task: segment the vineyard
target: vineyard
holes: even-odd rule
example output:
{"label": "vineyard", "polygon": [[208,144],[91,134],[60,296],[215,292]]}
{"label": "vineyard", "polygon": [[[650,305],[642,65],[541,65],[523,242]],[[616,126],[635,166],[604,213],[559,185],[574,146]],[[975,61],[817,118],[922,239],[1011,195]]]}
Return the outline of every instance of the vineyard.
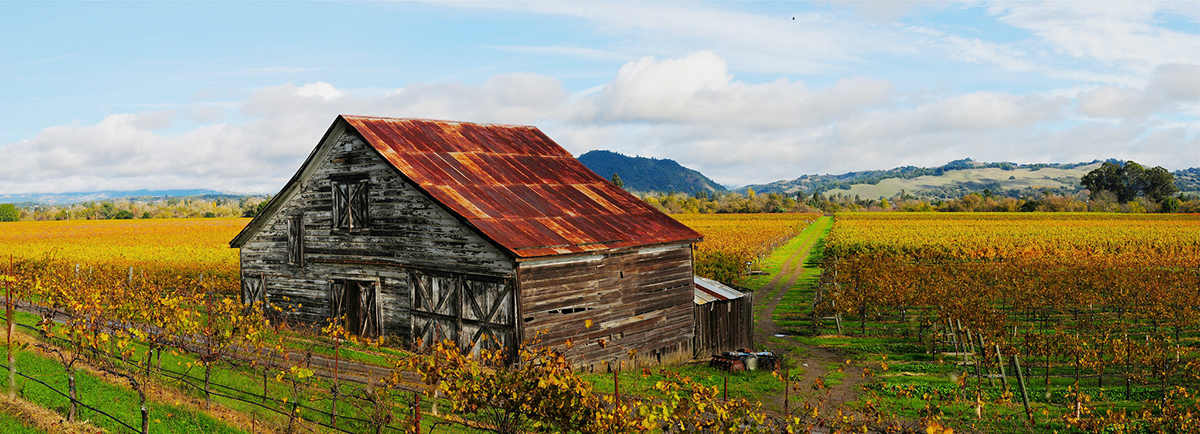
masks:
{"label": "vineyard", "polygon": [[228,247],[228,242],[248,223],[248,219],[211,219],[90,220],[74,221],[36,221],[8,223],[0,227],[0,251],[4,252],[4,259],[48,261],[61,263],[78,264],[85,270],[90,267],[121,269],[134,268],[151,280],[179,279],[174,286],[181,286],[183,279],[197,278],[200,272],[207,273],[209,286],[232,294],[239,285],[238,252]]}
{"label": "vineyard", "polygon": [[[941,393],[954,398],[948,408],[979,414],[1000,403],[1021,402],[1027,410],[1017,419],[1046,430],[1076,429],[1088,432],[1196,432],[1200,361],[1200,215],[995,214],[839,214],[826,242],[822,275],[809,326],[794,327],[794,332],[856,336],[866,352],[892,357],[894,370],[912,369],[906,375],[893,377],[879,385],[880,391],[897,397]],[[950,373],[958,384],[948,384],[928,372]]]}
{"label": "vineyard", "polygon": [[757,261],[796,235],[821,215],[816,213],[781,213],[777,214],[676,214],[671,216],[704,235],[705,239],[696,246],[694,254],[694,270],[696,274],[724,282],[736,283],[747,271],[747,264]]}
{"label": "vineyard", "polygon": [[[87,419],[111,432],[439,432],[537,430],[592,432],[638,432],[657,429],[779,432],[813,428],[902,432],[947,426],[1001,432],[1195,432],[1200,357],[1200,216],[1057,214],[839,214],[823,247],[823,272],[801,309],[784,309],[783,330],[810,345],[837,349],[873,376],[857,401],[836,408],[821,404],[831,389],[822,377],[809,384],[764,374],[723,375],[704,366],[582,374],[550,349],[525,348],[519,355],[528,362],[517,369],[500,369],[498,359],[465,357],[442,345],[432,354],[417,354],[349,336],[337,323],[318,331],[289,323],[231,298],[238,283],[236,251],[225,246],[245,220],[176,220],[0,224],[0,242],[11,255],[0,267],[11,322],[8,389],[69,419]],[[820,216],[815,214],[676,216],[706,236],[694,252],[697,272],[731,281]]]}
{"label": "vineyard", "polygon": [[[11,357],[0,364],[10,374],[6,389],[69,420],[86,420],[111,432],[418,432],[503,431],[502,427],[556,426],[562,429],[634,432],[668,424],[741,426],[749,420],[765,431],[810,422],[772,417],[737,384],[763,381],[752,377],[733,380],[736,399],[718,398],[711,371],[702,368],[696,381],[673,370],[621,373],[626,383],[618,389],[615,376],[584,377],[550,349],[525,349],[521,353],[530,363],[509,375],[492,359],[468,359],[444,346],[434,355],[420,355],[348,335],[338,323],[316,331],[232,298],[238,284],[236,251],[226,246],[245,220],[208,219],[63,222],[21,222],[0,226],[0,242],[10,254],[0,266],[9,327],[7,346]],[[697,226],[709,239],[702,251],[718,254],[725,247],[738,262],[730,271],[741,274],[743,261],[752,261],[803,228],[816,215],[748,216],[704,217]],[[515,392],[521,398],[592,416],[548,421],[545,414],[519,414],[521,410],[489,408],[500,392]],[[517,420],[498,421],[487,418],[502,410],[518,414]],[[591,382],[613,380],[611,392],[598,391]],[[532,384],[521,381],[531,375],[540,380]],[[547,392],[561,403],[545,402]]]}

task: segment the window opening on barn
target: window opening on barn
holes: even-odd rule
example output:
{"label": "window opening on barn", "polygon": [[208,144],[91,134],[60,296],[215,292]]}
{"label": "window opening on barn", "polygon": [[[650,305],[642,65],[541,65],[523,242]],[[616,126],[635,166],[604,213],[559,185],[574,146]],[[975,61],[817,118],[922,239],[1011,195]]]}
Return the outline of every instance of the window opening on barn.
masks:
{"label": "window opening on barn", "polygon": [[596,308],[588,307],[570,307],[568,308],[564,308],[547,311],[552,314],[569,314],[587,311],[593,310]]}
{"label": "window opening on barn", "polygon": [[304,258],[304,235],[303,214],[290,216],[287,220],[287,242],[288,264],[294,266],[305,267]]}
{"label": "window opening on barn", "polygon": [[332,181],[332,192],[333,204],[332,215],[333,229],[337,230],[352,231],[367,229],[369,225],[368,204],[369,178],[361,177],[352,178],[336,179]]}
{"label": "window opening on barn", "polygon": [[330,310],[332,319],[342,326],[349,332],[360,336],[373,338],[380,337],[382,330],[382,318],[379,301],[380,295],[380,286],[379,281],[346,279],[334,279],[330,286],[331,303]]}
{"label": "window opening on barn", "polygon": [[255,303],[265,303],[264,284],[264,276],[260,274],[243,274],[242,277],[241,299],[243,304],[252,305]]}

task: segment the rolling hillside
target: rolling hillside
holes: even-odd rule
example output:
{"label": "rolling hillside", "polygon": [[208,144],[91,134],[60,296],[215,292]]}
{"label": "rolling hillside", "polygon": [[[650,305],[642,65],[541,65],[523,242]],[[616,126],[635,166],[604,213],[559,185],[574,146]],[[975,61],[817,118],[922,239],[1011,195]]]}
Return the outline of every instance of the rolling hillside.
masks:
{"label": "rolling hillside", "polygon": [[[1074,194],[1081,191],[1080,179],[1090,171],[1100,166],[1103,161],[1068,164],[1047,164],[983,163],[964,158],[939,167],[927,168],[907,166],[887,170],[852,172],[840,175],[805,175],[795,179],[760,185],[752,185],[737,189],[744,192],[747,187],[761,193],[809,194],[816,192],[823,194],[839,194],[867,198],[892,197],[904,192],[915,196],[935,199],[956,198],[969,193],[988,190],[997,195],[1016,197],[1024,197],[1046,192],[1061,194]],[[1200,169],[1193,168],[1173,172],[1178,189],[1186,194],[1200,193]]]}

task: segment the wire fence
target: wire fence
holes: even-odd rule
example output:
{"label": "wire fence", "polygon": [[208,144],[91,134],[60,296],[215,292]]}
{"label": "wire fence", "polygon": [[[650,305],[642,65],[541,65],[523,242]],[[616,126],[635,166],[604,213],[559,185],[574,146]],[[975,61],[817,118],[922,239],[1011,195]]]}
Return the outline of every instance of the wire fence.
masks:
{"label": "wire fence", "polygon": [[[367,386],[364,381],[338,379],[352,384],[350,393],[341,393],[341,385],[334,385],[326,391],[320,381],[301,384],[291,383],[294,389],[291,397],[281,398],[270,393],[270,379],[268,365],[261,360],[250,360],[246,354],[229,354],[220,361],[228,366],[227,372],[236,375],[250,376],[249,368],[245,362],[254,362],[261,370],[257,373],[267,378],[263,393],[256,392],[210,380],[205,387],[205,378],[192,374],[191,369],[180,371],[160,366],[150,369],[114,352],[90,349],[95,362],[106,363],[130,373],[149,371],[200,396],[221,398],[241,403],[287,419],[291,426],[305,427],[310,424],[338,432],[352,434],[369,431],[377,433],[394,432],[408,432],[407,428],[390,423],[392,407],[387,403],[381,408],[379,398],[360,397],[354,388]],[[82,402],[79,398],[72,398],[68,392],[18,370],[13,372],[20,377],[37,383],[55,394],[65,397],[73,404],[90,410],[133,432],[145,434],[144,430],[114,415]],[[387,413],[374,419],[355,416],[346,412],[325,409],[303,403],[296,398],[300,395],[308,397],[310,402],[335,401],[340,400],[352,409],[370,408],[374,411]],[[61,347],[69,347],[71,343],[59,337],[44,338],[48,343]],[[15,323],[20,327],[37,332],[42,330],[27,324]],[[419,388],[399,388],[407,392],[419,392]],[[283,363],[278,363],[276,369],[287,371]],[[3,369],[12,371],[9,365],[0,364]],[[110,371],[119,375],[129,375]],[[172,348],[187,347],[179,345]]]}

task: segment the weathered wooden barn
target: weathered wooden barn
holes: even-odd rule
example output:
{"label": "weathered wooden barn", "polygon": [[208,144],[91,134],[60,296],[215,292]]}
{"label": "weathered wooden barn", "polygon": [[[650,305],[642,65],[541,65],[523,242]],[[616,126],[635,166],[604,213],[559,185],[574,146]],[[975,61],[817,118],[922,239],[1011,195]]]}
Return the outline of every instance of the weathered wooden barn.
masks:
{"label": "weathered wooden barn", "polygon": [[691,357],[693,327],[692,245],[703,237],[598,176],[535,127],[339,115],[296,174],[229,245],[240,250],[243,300],[281,307],[296,320],[322,326],[332,317],[345,315],[345,323],[354,333],[405,343],[452,340],[468,352],[490,347],[514,351],[517,344],[544,330],[543,344],[576,343],[567,354],[578,365],[622,359],[635,349],[641,362]]}
{"label": "weathered wooden barn", "polygon": [[694,309],[695,334],[693,347],[697,358],[703,358],[726,351],[737,351],[743,349],[752,349],[753,345],[753,293],[744,293],[712,279],[695,276]]}

